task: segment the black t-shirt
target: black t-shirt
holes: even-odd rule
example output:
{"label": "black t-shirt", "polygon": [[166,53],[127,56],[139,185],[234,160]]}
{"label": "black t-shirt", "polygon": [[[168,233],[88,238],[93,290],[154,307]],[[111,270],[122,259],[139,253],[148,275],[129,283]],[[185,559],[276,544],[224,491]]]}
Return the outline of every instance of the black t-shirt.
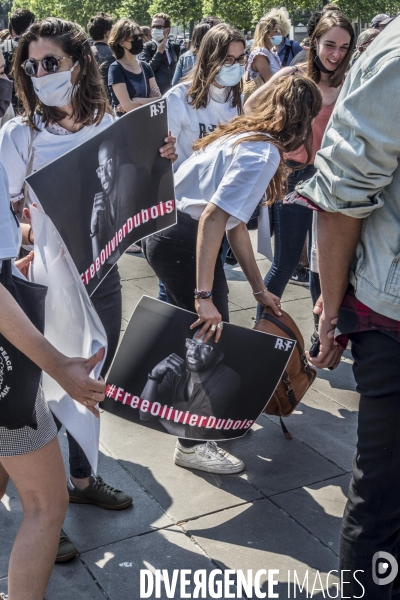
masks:
{"label": "black t-shirt", "polygon": [[[115,84],[124,83],[126,84],[130,99],[137,97],[148,98],[150,94],[150,89],[149,80],[154,77],[154,73],[149,65],[143,61],[139,61],[142,71],[139,75],[125,69],[117,60],[110,65],[108,73],[108,85],[111,86]],[[111,88],[111,94],[114,106],[118,105],[120,102]]]}

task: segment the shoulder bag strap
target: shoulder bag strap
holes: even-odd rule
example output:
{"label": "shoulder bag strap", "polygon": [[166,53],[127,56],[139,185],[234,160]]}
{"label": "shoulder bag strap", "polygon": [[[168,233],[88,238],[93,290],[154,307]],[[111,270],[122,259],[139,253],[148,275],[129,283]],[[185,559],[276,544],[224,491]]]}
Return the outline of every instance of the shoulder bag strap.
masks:
{"label": "shoulder bag strap", "polygon": [[285,55],[282,63],[282,67],[285,67],[287,64],[290,53],[292,49],[293,43],[294,42],[290,40],[290,45],[286,47]]}
{"label": "shoulder bag strap", "polygon": [[19,201],[18,206],[18,217],[21,222],[25,222],[23,215],[23,208],[27,205],[29,192],[28,189],[28,185],[26,182],[26,178],[32,173],[33,169],[34,151],[33,144],[35,136],[35,130],[31,127],[29,127],[30,138],[29,142],[28,151],[28,161],[25,179],[24,183],[23,192],[24,197]]}

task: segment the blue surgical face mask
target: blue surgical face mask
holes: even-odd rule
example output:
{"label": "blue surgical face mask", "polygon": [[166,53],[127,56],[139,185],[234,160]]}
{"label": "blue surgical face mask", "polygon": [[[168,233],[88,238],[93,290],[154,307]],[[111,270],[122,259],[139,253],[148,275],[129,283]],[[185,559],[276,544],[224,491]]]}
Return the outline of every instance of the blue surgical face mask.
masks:
{"label": "blue surgical face mask", "polygon": [[234,86],[239,83],[245,72],[245,66],[235,63],[234,65],[230,66],[223,65],[218,73],[215,78],[215,81],[220,85],[226,87],[230,87]]}
{"label": "blue surgical face mask", "polygon": [[281,35],[277,35],[270,38],[271,42],[274,46],[279,46],[281,43],[283,39],[283,36]]}

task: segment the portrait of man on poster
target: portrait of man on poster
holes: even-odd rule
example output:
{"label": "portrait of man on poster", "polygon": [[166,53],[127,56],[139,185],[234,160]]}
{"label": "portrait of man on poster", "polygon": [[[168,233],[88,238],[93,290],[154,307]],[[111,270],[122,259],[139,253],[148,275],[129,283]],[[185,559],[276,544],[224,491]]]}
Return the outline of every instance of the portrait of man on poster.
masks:
{"label": "portrait of man on poster", "polygon": [[[241,377],[231,368],[223,364],[224,353],[220,351],[217,344],[211,338],[204,344],[203,337],[196,339],[196,331],[193,337],[186,338],[186,355],[185,359],[173,353],[156,365],[148,375],[148,380],[142,392],[141,397],[151,402],[158,402],[162,405],[168,405],[177,410],[203,416],[213,416],[219,418],[229,418],[230,408],[234,406],[241,386]],[[180,423],[175,423],[164,418],[154,417],[149,412],[141,412],[140,417],[143,421],[157,418],[167,431],[171,434],[191,439],[207,439],[207,429]]]}
{"label": "portrait of man on poster", "polygon": [[[96,173],[101,185],[102,191],[95,194],[91,219],[91,237],[92,241],[93,261],[100,256],[101,252],[114,237],[121,227],[138,211],[135,209],[138,190],[138,177],[136,167],[132,164],[123,164],[114,141],[110,138],[103,141],[100,145],[98,151],[98,165]],[[99,280],[103,275],[104,265],[114,264],[131,242],[124,238],[121,243],[117,244],[102,268],[97,273]]]}

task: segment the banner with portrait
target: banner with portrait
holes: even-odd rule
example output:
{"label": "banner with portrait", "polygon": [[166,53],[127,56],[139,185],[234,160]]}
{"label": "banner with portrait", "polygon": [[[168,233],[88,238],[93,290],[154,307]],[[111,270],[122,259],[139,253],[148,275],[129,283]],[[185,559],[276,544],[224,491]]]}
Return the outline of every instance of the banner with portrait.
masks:
{"label": "banner with portrait", "polygon": [[161,157],[159,150],[168,134],[167,110],[166,101],[161,99],[128,113],[97,135],[28,177],[27,182],[38,199],[41,206],[57,228],[80,274],[90,296],[130,244],[170,226],[176,222],[172,165],[170,160]]}
{"label": "banner with portrait", "polygon": [[217,344],[211,339],[204,343],[190,327],[198,318],[195,314],[143,295],[134,311],[108,376],[106,398],[101,407],[123,418],[148,427],[183,438],[202,441],[221,441],[243,436],[256,420],[276,389],[294,348],[294,341],[230,324],[224,324],[222,335]]}

